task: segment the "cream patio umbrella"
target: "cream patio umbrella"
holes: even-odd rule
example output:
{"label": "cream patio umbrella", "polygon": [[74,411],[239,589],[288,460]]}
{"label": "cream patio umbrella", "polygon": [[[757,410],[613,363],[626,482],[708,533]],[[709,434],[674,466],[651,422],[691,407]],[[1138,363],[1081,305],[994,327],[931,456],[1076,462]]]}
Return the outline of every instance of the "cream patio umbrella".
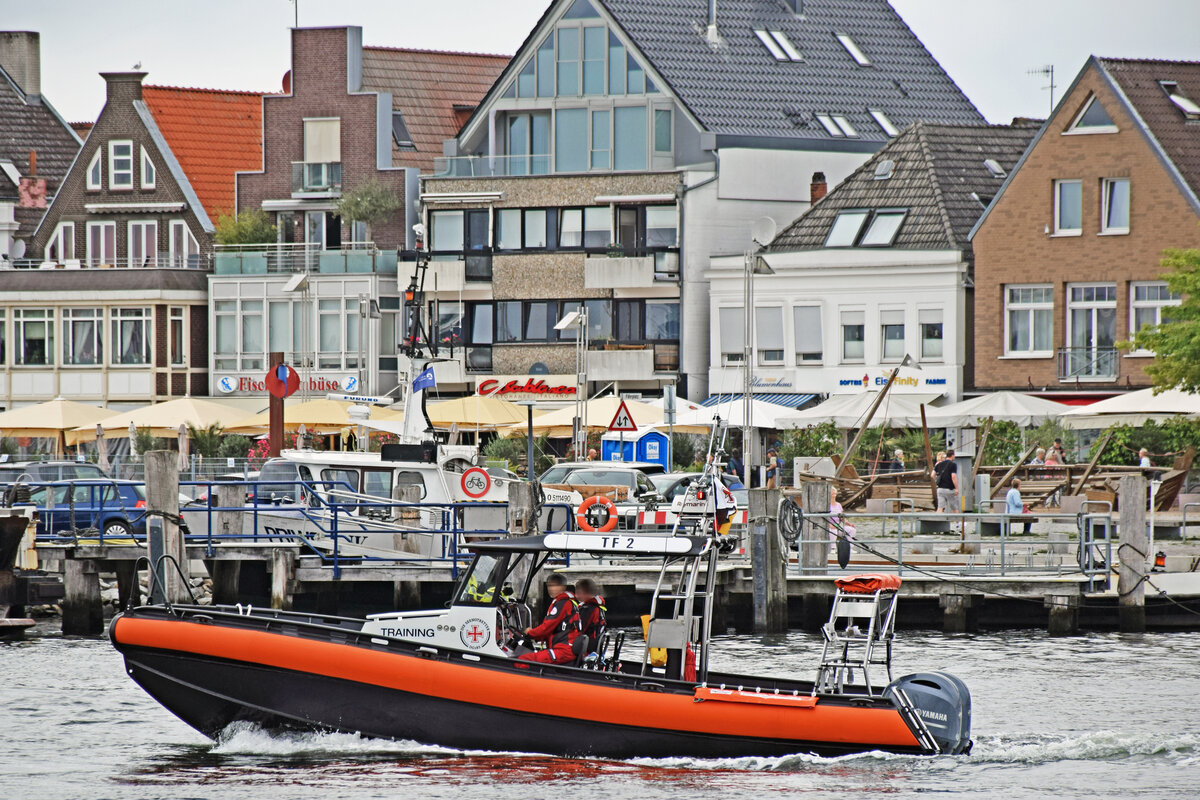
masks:
{"label": "cream patio umbrella", "polygon": [[1116,425],[1142,425],[1149,420],[1161,421],[1176,416],[1200,416],[1200,394],[1193,394],[1177,390],[1166,390],[1155,394],[1152,388],[1122,394],[1084,406],[1077,406],[1064,411],[1061,416],[1063,426],[1074,429],[1093,429],[1106,428]]}
{"label": "cream patio umbrella", "polygon": [[991,393],[945,406],[927,409],[927,423],[930,428],[964,428],[977,427],[981,421],[991,418],[998,421],[1013,422],[1023,428],[1039,425],[1049,419],[1056,419],[1069,410],[1072,406],[1019,392],[1002,391]]}
{"label": "cream patio umbrella", "polygon": [[470,430],[491,431],[525,422],[528,414],[524,408],[513,403],[496,397],[476,395],[430,403],[426,407],[427,415],[435,428],[448,428],[453,424],[457,424],[460,430]]}
{"label": "cream patio umbrella", "polygon": [[93,425],[112,415],[112,410],[67,400],[59,397],[53,400],[0,413],[0,432],[6,437],[54,438],[57,442],[58,452],[62,453],[65,445],[75,443],[65,433],[79,427]]}
{"label": "cream patio umbrella", "polygon": [[[319,435],[337,434],[353,424],[349,415],[350,402],[320,398],[284,407],[284,431],[295,432],[303,424],[308,432]],[[269,410],[256,415],[237,419],[225,428],[226,433],[256,434],[264,432],[269,428]],[[370,419],[394,421],[404,418],[401,411],[372,406]]]}
{"label": "cream patio umbrella", "polygon": [[[780,428],[792,428],[805,427],[829,421],[839,428],[844,429],[858,428],[879,392],[865,392],[860,394],[833,395],[823,403],[801,411],[778,416],[776,420]],[[899,393],[891,392],[884,400],[871,420],[869,427],[910,428],[920,428],[920,405],[929,403],[942,395],[930,393]]]}
{"label": "cream patio umbrella", "polygon": [[[573,434],[573,421],[576,414],[576,405],[572,403],[536,417],[533,422],[533,432],[535,436],[548,435],[552,438],[570,438]],[[609,396],[587,401],[586,417],[589,430],[607,430],[608,426],[616,414],[621,402],[621,398]],[[663,410],[642,402],[626,400],[625,404],[636,426],[643,426],[661,422],[663,418]],[[528,427],[527,423],[510,426],[499,431],[505,436],[526,434]]]}
{"label": "cream patio umbrella", "polygon": [[[97,422],[107,438],[127,438],[130,430],[148,429],[153,436],[167,439],[175,437],[181,424],[188,424],[197,428],[206,428],[214,424],[225,426],[243,417],[245,411],[233,405],[200,398],[184,397],[107,417]],[[94,425],[66,431],[66,439],[68,444],[95,440],[97,429]]]}

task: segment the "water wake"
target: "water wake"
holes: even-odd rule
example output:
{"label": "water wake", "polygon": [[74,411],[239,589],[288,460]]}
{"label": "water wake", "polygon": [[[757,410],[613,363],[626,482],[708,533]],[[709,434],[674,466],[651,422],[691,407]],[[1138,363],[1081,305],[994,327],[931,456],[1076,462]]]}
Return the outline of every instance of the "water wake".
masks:
{"label": "water wake", "polygon": [[302,732],[268,731],[253,723],[236,722],[230,724],[218,737],[211,749],[213,754],[293,757],[324,755],[410,756],[433,755],[462,755],[461,751],[413,742],[370,738],[358,734],[327,732]]}
{"label": "water wake", "polygon": [[1169,756],[1187,761],[1200,757],[1200,734],[1180,733],[1168,735],[1145,733],[1128,734],[1105,730],[1070,736],[1040,736],[1018,737],[1010,735],[978,738],[970,760],[978,762],[1038,764],[1063,761],[1088,760],[1109,760],[1149,756]]}

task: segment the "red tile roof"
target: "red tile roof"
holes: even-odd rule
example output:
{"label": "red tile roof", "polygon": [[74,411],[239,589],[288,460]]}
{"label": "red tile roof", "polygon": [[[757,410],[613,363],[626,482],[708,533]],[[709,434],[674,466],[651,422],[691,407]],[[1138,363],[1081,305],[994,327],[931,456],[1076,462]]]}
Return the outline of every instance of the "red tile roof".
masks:
{"label": "red tile roof", "polygon": [[231,213],[235,204],[235,172],[261,169],[262,93],[156,86],[143,87],[143,99],[209,217],[215,223],[220,215]]}
{"label": "red tile roof", "polygon": [[432,170],[434,158],[442,156],[442,142],[455,136],[463,123],[490,88],[510,60],[510,56],[421,50],[402,48],[363,47],[363,89],[368,91],[391,92],[394,110],[401,111],[416,149],[399,149],[393,140],[393,163],[397,166],[419,167],[424,173]]}

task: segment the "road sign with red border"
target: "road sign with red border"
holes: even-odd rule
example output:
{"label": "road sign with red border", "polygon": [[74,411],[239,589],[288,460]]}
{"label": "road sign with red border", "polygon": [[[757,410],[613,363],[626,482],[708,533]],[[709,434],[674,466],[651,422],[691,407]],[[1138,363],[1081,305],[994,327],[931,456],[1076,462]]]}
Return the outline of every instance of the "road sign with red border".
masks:
{"label": "road sign with red border", "polygon": [[491,478],[487,471],[479,467],[472,467],[464,472],[460,480],[462,490],[469,498],[478,499],[486,495],[491,488]]}
{"label": "road sign with red border", "polygon": [[608,431],[613,432],[636,432],[637,427],[633,420],[632,416],[624,400],[621,400],[620,404],[613,418],[608,427]]}

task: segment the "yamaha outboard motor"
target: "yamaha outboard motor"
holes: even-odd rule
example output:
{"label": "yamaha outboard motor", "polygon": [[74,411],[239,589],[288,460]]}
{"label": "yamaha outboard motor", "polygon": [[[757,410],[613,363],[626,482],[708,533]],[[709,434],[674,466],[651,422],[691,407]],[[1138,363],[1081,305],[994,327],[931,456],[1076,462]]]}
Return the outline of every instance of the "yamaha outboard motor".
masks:
{"label": "yamaha outboard motor", "polygon": [[910,715],[910,724],[917,728],[924,727],[941,754],[964,754],[970,752],[971,702],[968,688],[959,678],[944,672],[928,672],[907,675],[895,680],[886,689],[884,694]]}

